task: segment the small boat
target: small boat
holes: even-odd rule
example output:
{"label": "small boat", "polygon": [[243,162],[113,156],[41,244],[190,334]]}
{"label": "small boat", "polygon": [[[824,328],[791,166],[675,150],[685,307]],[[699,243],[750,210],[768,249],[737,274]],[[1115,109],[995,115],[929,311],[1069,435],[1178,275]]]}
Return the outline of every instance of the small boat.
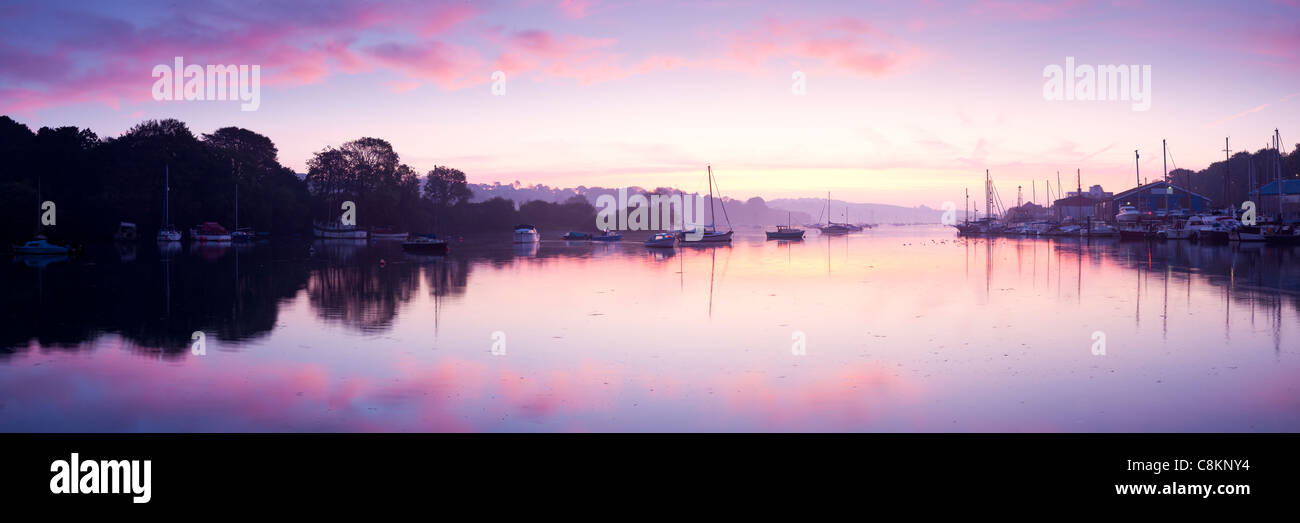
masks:
{"label": "small boat", "polygon": [[589,241],[593,238],[592,234],[584,232],[574,231],[569,231],[563,235],[562,240],[578,241],[582,241],[584,240]]}
{"label": "small boat", "polygon": [[1274,245],[1285,245],[1300,244],[1300,226],[1293,225],[1283,225],[1270,228],[1263,230],[1263,236],[1264,240],[1267,244]]}
{"label": "small boat", "polygon": [[1201,243],[1225,243],[1229,241],[1229,237],[1230,229],[1226,226],[1218,221],[1218,217],[1196,215],[1188,218],[1186,227],[1189,231],[1190,239]]}
{"label": "small boat", "polygon": [[1230,241],[1247,242],[1262,242],[1266,239],[1260,226],[1248,226],[1234,220],[1233,227],[1229,234]]}
{"label": "small boat", "polygon": [[254,237],[254,233],[251,228],[239,228],[231,232],[231,240],[235,242],[251,242]]}
{"label": "small boat", "polygon": [[1153,237],[1150,231],[1144,227],[1134,224],[1134,222],[1127,222],[1127,224],[1119,229],[1119,239],[1129,241],[1145,240]]}
{"label": "small boat", "polygon": [[158,242],[179,242],[182,238],[182,232],[173,225],[170,224],[169,205],[169,195],[170,191],[169,178],[169,164],[165,169],[164,212],[163,225],[156,234],[156,238]]}
{"label": "small boat", "polygon": [[215,222],[206,222],[198,227],[192,228],[190,232],[191,241],[202,243],[226,243],[232,241],[232,236],[224,227]]}
{"label": "small boat", "polygon": [[23,245],[13,247],[14,253],[18,255],[66,255],[69,251],[68,247],[51,244],[44,235],[38,235],[32,240],[27,242]]}
{"label": "small boat", "polygon": [[444,254],[448,252],[448,245],[445,240],[437,239],[434,234],[417,234],[410,235],[409,239],[402,243],[403,250],[414,253],[427,254]]}
{"label": "small boat", "polygon": [[379,227],[372,230],[369,234],[370,239],[375,240],[406,240],[410,235],[405,232],[396,231],[390,227]]}
{"label": "small boat", "polygon": [[1141,214],[1134,206],[1120,206],[1115,220],[1122,223],[1134,223],[1139,221]]}
{"label": "small boat", "polygon": [[706,228],[701,230],[678,232],[677,235],[682,242],[689,243],[730,243],[734,231],[720,232]]}
{"label": "small boat", "polygon": [[1191,238],[1191,230],[1181,224],[1172,224],[1159,227],[1156,232],[1156,238],[1163,240],[1186,240]]}
{"label": "small boat", "polygon": [[1099,223],[1097,224],[1093,224],[1088,228],[1082,230],[1081,235],[1087,237],[1114,237],[1119,236],[1120,230],[1114,226],[1103,223]]}
{"label": "small boat", "polygon": [[661,232],[660,233],[656,233],[650,238],[644,241],[644,246],[652,248],[674,248],[677,237],[673,233]]}
{"label": "small boat", "polygon": [[605,233],[591,237],[592,241],[607,242],[617,242],[621,241],[624,237],[620,233],[613,231],[606,231]]}
{"label": "small boat", "polygon": [[166,225],[159,229],[156,236],[158,242],[179,242],[182,238],[182,232],[173,225]]}
{"label": "small boat", "polygon": [[136,224],[124,221],[120,222],[118,230],[115,232],[114,237],[115,241],[130,242],[137,241],[139,237]]}
{"label": "small boat", "polygon": [[843,235],[855,231],[843,224],[831,223],[818,228],[823,235]]}
{"label": "small boat", "polygon": [[536,243],[540,241],[540,236],[535,226],[528,224],[521,224],[514,227],[513,238],[513,243]]}
{"label": "small boat", "polygon": [[769,240],[796,240],[803,239],[805,233],[803,229],[796,228],[789,226],[781,226],[776,226],[777,231],[765,231],[766,237]]}
{"label": "small boat", "polygon": [[316,222],[314,225],[314,235],[319,238],[336,239],[366,239],[369,232],[364,229],[359,229],[354,225],[344,225],[337,223],[326,223]]}

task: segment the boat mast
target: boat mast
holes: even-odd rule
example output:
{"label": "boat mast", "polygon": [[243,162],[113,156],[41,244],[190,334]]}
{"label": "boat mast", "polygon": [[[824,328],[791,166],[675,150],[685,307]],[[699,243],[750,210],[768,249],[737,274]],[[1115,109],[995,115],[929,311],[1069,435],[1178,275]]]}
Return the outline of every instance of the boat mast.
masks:
{"label": "boat mast", "polygon": [[1229,192],[1230,176],[1231,175],[1230,168],[1230,158],[1229,137],[1225,137],[1225,165],[1224,188],[1224,204],[1231,208],[1231,201],[1228,192]]}
{"label": "boat mast", "polygon": [[169,164],[165,164],[165,179],[164,202],[164,215],[163,226],[165,227],[170,224],[169,219],[169,194],[170,190],[169,183]]}
{"label": "boat mast", "polygon": [[[1166,182],[1167,188],[1172,188],[1172,184],[1169,184],[1167,166],[1167,147],[1166,140],[1162,138],[1162,163],[1163,175],[1162,179]],[[1173,191],[1167,191],[1165,201],[1166,218],[1168,218],[1169,210],[1169,199],[1168,194]]]}
{"label": "boat mast", "polygon": [[985,194],[986,192],[986,218],[992,218],[992,204],[991,181],[988,169],[986,169]]}
{"label": "boat mast", "polygon": [[1135,149],[1135,171],[1136,185],[1141,186],[1140,168],[1140,164],[1139,159],[1140,157],[1137,149]]}
{"label": "boat mast", "polygon": [[710,227],[717,229],[716,228],[716,220],[714,211],[713,196],[713,186],[711,172],[711,165],[707,165],[708,173],[709,196],[710,208]]}

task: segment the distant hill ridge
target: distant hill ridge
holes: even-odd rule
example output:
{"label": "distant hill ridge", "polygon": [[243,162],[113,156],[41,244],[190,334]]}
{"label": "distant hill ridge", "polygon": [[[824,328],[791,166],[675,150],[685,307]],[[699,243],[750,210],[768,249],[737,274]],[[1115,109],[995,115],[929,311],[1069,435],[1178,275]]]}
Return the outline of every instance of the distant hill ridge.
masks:
{"label": "distant hill ridge", "polygon": [[[767,225],[784,224],[788,220],[798,224],[827,221],[825,199],[811,198],[765,200],[757,196],[743,201],[722,196],[721,200],[726,206],[726,213],[733,224]],[[511,184],[468,184],[474,196],[470,201],[479,202],[498,197],[513,201],[517,205],[533,200],[561,203],[579,194],[594,206],[598,197],[605,194],[617,196],[618,188],[593,187],[580,186],[575,188],[552,187],[542,184],[528,185],[515,182]],[[943,211],[922,206],[912,208],[885,204],[847,202],[831,199],[831,221],[861,223],[938,223]],[[646,193],[675,194],[683,191],[669,187],[646,188],[633,186],[628,188],[628,194]],[[722,208],[718,206],[718,221],[723,224]],[[683,192],[693,196],[696,192]]]}

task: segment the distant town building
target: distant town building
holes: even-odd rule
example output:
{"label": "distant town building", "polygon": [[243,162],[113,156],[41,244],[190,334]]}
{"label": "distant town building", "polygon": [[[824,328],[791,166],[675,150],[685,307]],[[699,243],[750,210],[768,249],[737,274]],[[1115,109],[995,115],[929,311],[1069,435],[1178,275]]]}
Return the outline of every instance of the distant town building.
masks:
{"label": "distant town building", "polygon": [[1114,196],[1112,192],[1105,192],[1100,185],[1092,185],[1087,192],[1073,191],[1067,192],[1067,197],[1080,196],[1084,196],[1098,201],[1109,200]]}
{"label": "distant town building", "polygon": [[1258,211],[1269,216],[1276,216],[1279,220],[1287,222],[1295,222],[1300,221],[1300,179],[1274,180],[1251,192],[1251,199],[1256,202]]}
{"label": "distant town building", "polygon": [[1187,190],[1183,187],[1162,180],[1139,186],[1116,194],[1109,199],[1105,211],[1106,219],[1112,219],[1121,206],[1134,206],[1140,213],[1158,215],[1208,212],[1210,208],[1210,198]]}
{"label": "distant town building", "polygon": [[1076,221],[1091,218],[1101,218],[1106,202],[1096,200],[1088,196],[1076,194],[1054,201],[1053,206],[1057,220],[1071,219]]}

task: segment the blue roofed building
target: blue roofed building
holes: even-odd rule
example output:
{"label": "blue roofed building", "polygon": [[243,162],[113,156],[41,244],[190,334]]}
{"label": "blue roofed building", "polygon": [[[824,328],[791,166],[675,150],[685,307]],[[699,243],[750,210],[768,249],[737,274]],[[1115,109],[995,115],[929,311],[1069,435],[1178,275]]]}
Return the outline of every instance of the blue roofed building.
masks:
{"label": "blue roofed building", "polygon": [[1256,202],[1259,213],[1272,217],[1274,216],[1285,222],[1300,222],[1300,179],[1285,179],[1283,180],[1275,180],[1251,192],[1251,199]]}
{"label": "blue roofed building", "polygon": [[1142,215],[1157,216],[1195,214],[1211,211],[1211,203],[1209,198],[1189,190],[1184,187],[1161,180],[1143,185],[1115,194],[1109,201],[1107,208],[1108,220],[1112,220],[1121,206],[1134,206]]}

